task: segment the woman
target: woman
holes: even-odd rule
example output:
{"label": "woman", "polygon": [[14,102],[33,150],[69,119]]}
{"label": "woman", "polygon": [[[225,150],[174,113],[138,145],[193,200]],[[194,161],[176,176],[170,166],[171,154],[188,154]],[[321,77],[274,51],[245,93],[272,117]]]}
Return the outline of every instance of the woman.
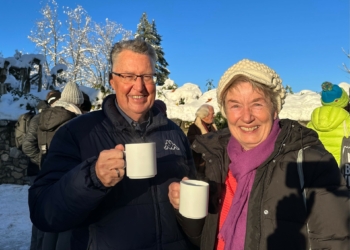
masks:
{"label": "woman", "polygon": [[[340,249],[349,249],[349,228],[348,221],[350,203],[344,180],[341,176],[334,157],[326,150],[319,140],[315,132],[288,119],[278,120],[278,114],[281,109],[285,95],[281,80],[275,71],[263,64],[244,59],[227,70],[220,80],[217,91],[217,99],[223,115],[228,119],[228,129],[198,137],[192,145],[195,152],[202,153],[206,163],[205,179],[210,183],[210,198],[208,212],[202,231],[201,240],[201,249],[223,249],[244,250],[253,249],[267,250]],[[172,183],[169,187],[169,199],[175,209],[179,207],[179,183]],[[304,203],[302,187],[305,192],[306,202]]]}
{"label": "woman", "polygon": [[[207,104],[202,104],[198,109],[195,114],[196,118],[193,124],[190,125],[187,133],[187,137],[190,143],[191,144],[192,144],[196,137],[196,136],[201,135],[209,133],[207,132],[217,131],[217,127],[214,123],[214,118],[215,116],[214,109],[211,105]],[[200,154],[192,150],[192,153],[197,172],[197,177],[201,179],[203,178],[205,170],[205,163]]]}

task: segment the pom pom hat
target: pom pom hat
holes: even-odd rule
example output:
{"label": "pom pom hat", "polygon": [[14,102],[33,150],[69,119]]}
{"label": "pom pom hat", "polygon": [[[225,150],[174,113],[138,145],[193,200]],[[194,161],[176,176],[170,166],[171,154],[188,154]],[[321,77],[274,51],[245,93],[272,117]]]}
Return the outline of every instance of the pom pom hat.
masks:
{"label": "pom pom hat", "polygon": [[247,59],[243,59],[229,68],[223,75],[220,80],[218,85],[217,92],[217,97],[218,105],[221,111],[222,115],[226,117],[224,110],[223,103],[223,93],[230,87],[234,80],[243,75],[256,82],[265,85],[273,90],[273,91],[278,93],[277,104],[277,112],[279,113],[281,109],[284,102],[285,94],[285,90],[282,85],[282,80],[276,72],[264,64],[253,61]]}
{"label": "pom pom hat", "polygon": [[78,105],[83,103],[84,102],[84,98],[82,93],[79,88],[77,84],[73,82],[68,82],[62,91],[60,100],[63,101],[74,104]]}
{"label": "pom pom hat", "polygon": [[339,107],[343,108],[347,106],[349,102],[349,97],[345,90],[340,87],[329,82],[324,82],[322,85],[321,102],[323,106],[332,106]]}

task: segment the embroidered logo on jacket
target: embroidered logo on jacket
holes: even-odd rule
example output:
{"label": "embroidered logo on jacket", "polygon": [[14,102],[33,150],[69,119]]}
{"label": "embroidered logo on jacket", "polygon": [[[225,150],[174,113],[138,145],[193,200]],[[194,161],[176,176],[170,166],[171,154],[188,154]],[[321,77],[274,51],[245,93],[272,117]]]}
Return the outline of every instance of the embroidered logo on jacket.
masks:
{"label": "embroidered logo on jacket", "polygon": [[175,145],[177,144],[175,144],[170,140],[166,140],[164,148],[166,150],[181,150]]}

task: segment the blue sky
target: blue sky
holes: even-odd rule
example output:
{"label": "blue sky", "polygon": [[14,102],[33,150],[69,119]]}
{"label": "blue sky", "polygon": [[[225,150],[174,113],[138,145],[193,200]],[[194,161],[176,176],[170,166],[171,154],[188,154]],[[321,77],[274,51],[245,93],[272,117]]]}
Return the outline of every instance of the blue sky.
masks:
{"label": "blue sky", "polygon": [[[135,32],[142,13],[146,12],[150,22],[153,18],[156,22],[158,33],[163,36],[162,46],[171,72],[170,77],[180,86],[188,82],[200,85],[202,92],[207,90],[206,83],[208,79],[212,79],[215,87],[225,70],[241,59],[246,58],[267,64],[277,72],[283,80],[283,85],[290,85],[295,93],[306,88],[318,92],[323,81],[328,81],[338,84],[342,82],[350,82],[350,75],[343,70],[343,62],[350,68],[350,61],[341,50],[350,51],[350,11],[349,0],[295,0],[291,1],[271,0],[157,0],[103,0],[95,1],[73,0],[57,0],[60,10],[64,5],[73,8],[80,4],[96,22],[104,23],[105,18],[122,24],[124,28]],[[39,1],[25,0],[0,0],[2,10],[0,17],[0,50],[5,58],[13,55],[16,49],[26,53],[36,53],[35,46],[27,37],[35,26],[35,21],[41,18],[39,11],[42,6]],[[65,20],[62,14],[61,21]]]}

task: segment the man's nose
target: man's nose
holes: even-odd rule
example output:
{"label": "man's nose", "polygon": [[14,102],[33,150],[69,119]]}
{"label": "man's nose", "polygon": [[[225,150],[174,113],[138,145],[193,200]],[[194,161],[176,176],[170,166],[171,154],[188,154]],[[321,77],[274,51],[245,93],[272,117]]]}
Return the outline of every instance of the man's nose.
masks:
{"label": "man's nose", "polygon": [[133,88],[139,91],[143,90],[144,86],[144,82],[142,77],[137,77],[133,84]]}

